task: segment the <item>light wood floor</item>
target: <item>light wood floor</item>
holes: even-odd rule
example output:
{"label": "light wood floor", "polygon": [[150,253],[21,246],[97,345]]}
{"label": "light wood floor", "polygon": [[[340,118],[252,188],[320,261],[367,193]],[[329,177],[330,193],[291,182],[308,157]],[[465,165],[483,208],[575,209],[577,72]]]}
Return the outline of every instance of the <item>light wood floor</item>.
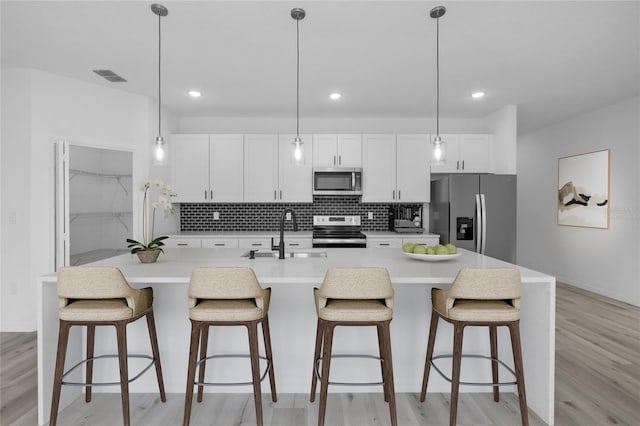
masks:
{"label": "light wood floor", "polygon": [[[556,426],[640,425],[640,308],[559,283],[557,289],[556,356]],[[35,333],[2,333],[1,390],[0,425],[32,426],[36,424],[36,369]],[[380,394],[330,394],[326,425],[364,426],[363,425],[389,425],[388,407]],[[255,425],[252,394],[206,394],[205,403],[193,405],[191,425]],[[503,395],[499,404],[493,403],[490,394],[467,394],[461,394],[458,412],[459,425],[518,425],[519,421],[517,398],[512,394]],[[87,404],[80,398],[59,415],[59,425],[121,425],[119,394],[96,394],[92,403]],[[419,403],[419,394],[397,394],[399,425],[448,425],[449,394],[429,394],[426,403]],[[309,403],[307,394],[279,395],[279,401],[273,405],[266,393],[263,398],[265,425],[280,426],[316,425],[318,403]],[[162,404],[154,394],[131,394],[132,425],[181,425],[184,397],[180,394],[168,395],[167,404]],[[530,425],[544,425],[542,421],[530,411]]]}

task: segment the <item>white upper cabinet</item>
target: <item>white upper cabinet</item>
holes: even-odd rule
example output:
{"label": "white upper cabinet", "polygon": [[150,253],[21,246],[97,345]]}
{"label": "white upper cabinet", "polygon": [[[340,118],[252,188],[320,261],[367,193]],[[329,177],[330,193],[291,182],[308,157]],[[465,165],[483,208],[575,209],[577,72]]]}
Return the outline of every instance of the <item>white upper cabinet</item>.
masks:
{"label": "white upper cabinet", "polygon": [[362,136],[359,134],[317,134],[313,136],[313,168],[330,168],[334,167],[357,168],[362,167]]}
{"label": "white upper cabinet", "polygon": [[172,184],[177,195],[174,199],[175,202],[203,202],[209,200],[209,136],[206,134],[176,134],[172,136],[171,150],[172,168]]}
{"label": "white upper cabinet", "polygon": [[293,153],[293,142],[295,135],[262,135],[245,135],[244,201],[249,202],[312,202],[312,139],[310,135],[300,135],[303,142],[304,153],[301,165],[295,164]]}
{"label": "white upper cabinet", "polygon": [[274,202],[278,200],[278,135],[252,134],[250,135],[245,135],[244,154],[244,201],[251,202]]}
{"label": "white upper cabinet", "polygon": [[362,143],[363,149],[362,161],[363,163],[362,184],[362,202],[396,202],[396,136],[392,134],[364,134]]}
{"label": "white upper cabinet", "polygon": [[[441,164],[435,165],[431,165],[431,172],[436,173],[486,173],[491,172],[490,157],[490,139],[488,134],[445,134],[440,136],[445,143],[445,152],[446,160]],[[433,134],[431,144],[435,136]]]}
{"label": "white upper cabinet", "polygon": [[429,147],[429,135],[363,135],[363,202],[428,202],[430,198]]}
{"label": "white upper cabinet", "polygon": [[296,163],[293,155],[294,149],[293,143],[295,135],[279,135],[279,176],[278,201],[283,202],[312,202],[312,170],[313,144],[311,135],[300,135],[302,140],[303,158],[299,165]]}
{"label": "white upper cabinet", "polygon": [[175,134],[172,141],[172,180],[175,191],[178,195],[173,201],[177,202],[235,202],[243,200],[242,176],[243,172],[243,135],[236,135]]}
{"label": "white upper cabinet", "polygon": [[396,148],[397,155],[396,160],[397,167],[396,172],[397,198],[397,202],[428,202],[430,199],[430,170],[429,166],[430,156],[429,135],[425,134],[419,134],[415,135],[397,135]]}

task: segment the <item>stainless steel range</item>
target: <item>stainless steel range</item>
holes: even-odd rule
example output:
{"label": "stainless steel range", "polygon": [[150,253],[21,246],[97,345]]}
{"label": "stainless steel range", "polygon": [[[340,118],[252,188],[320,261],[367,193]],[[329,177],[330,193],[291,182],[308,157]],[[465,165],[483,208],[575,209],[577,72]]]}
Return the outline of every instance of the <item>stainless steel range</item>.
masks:
{"label": "stainless steel range", "polygon": [[326,248],[347,247],[366,248],[366,237],[361,231],[361,220],[360,216],[335,216],[313,216],[313,238],[312,242],[314,248]]}

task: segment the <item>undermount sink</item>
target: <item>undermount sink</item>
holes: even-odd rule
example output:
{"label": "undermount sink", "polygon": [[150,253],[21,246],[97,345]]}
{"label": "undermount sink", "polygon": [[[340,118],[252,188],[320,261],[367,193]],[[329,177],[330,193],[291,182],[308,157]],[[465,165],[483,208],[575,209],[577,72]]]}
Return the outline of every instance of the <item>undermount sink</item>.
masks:
{"label": "undermount sink", "polygon": [[[306,252],[296,251],[294,252],[285,252],[285,258],[306,258],[327,257],[327,251],[314,251]],[[261,251],[255,250],[252,257],[259,258],[269,257],[276,258],[280,257],[278,251]],[[251,257],[251,250],[241,255],[243,257]]]}

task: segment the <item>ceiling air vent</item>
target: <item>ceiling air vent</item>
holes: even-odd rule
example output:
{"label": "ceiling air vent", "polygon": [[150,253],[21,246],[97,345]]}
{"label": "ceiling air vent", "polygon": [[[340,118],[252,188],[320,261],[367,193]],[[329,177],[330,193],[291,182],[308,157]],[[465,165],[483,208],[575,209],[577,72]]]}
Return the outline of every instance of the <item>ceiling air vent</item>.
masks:
{"label": "ceiling air vent", "polygon": [[93,72],[111,82],[126,82],[126,80],[111,70],[93,70]]}

